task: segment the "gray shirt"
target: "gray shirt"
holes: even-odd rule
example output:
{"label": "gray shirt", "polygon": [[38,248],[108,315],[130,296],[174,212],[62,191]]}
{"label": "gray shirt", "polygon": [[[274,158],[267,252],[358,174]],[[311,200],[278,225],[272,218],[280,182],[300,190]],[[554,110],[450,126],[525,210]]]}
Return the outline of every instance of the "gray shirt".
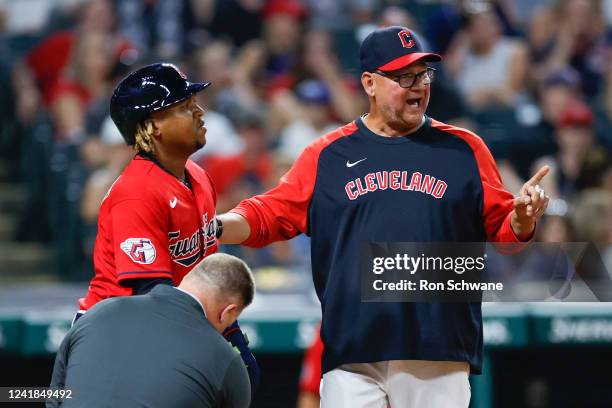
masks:
{"label": "gray shirt", "polygon": [[165,407],[248,407],[250,402],[250,385],[246,369],[240,357],[208,321],[199,302],[188,294],[167,285],[158,285],[148,295],[115,298],[104,300],[91,309],[70,329],[58,352],[50,386],[71,389],[73,398],[62,402],[48,402],[46,407]]}

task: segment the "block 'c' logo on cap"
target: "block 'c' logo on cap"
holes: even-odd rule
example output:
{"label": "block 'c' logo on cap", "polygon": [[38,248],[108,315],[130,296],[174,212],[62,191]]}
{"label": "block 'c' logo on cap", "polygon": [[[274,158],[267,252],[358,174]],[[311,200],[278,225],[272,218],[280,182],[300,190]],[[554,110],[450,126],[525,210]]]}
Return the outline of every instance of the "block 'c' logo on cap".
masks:
{"label": "block 'c' logo on cap", "polygon": [[403,30],[398,33],[399,37],[403,47],[406,48],[412,48],[415,44],[415,43],[409,30]]}

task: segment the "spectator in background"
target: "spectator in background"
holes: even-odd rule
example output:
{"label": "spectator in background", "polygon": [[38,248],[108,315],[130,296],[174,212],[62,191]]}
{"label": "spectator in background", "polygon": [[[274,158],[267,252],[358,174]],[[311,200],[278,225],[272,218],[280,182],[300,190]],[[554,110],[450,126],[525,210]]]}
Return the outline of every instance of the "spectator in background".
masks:
{"label": "spectator in background", "polygon": [[[359,63],[354,52],[370,29],[376,18],[376,8],[382,4],[377,0],[305,0],[301,0],[308,10],[309,16],[309,29],[317,31],[322,31],[328,33],[336,46],[334,54],[345,71],[357,72]],[[359,33],[368,30],[366,34],[360,37]]]}
{"label": "spectator in background", "polygon": [[541,123],[548,125],[549,130],[543,132],[550,134],[558,122],[563,112],[570,103],[582,98],[582,82],[577,72],[573,69],[569,67],[565,67],[551,73],[539,83],[538,90],[538,102],[541,114]]}
{"label": "spectator in background", "polygon": [[265,69],[267,54],[265,43],[258,39],[253,39],[238,49],[234,49],[229,42],[222,40],[214,40],[208,43],[205,47],[195,50],[192,56],[193,70],[201,77],[211,78],[218,89],[203,101],[211,107],[212,134],[209,130],[210,144],[210,153],[229,154],[234,154],[240,151],[242,147],[233,125],[230,121],[236,121],[243,111],[264,113],[267,108],[264,100],[265,94]]}
{"label": "spectator in background", "polygon": [[563,198],[568,199],[581,190],[587,188],[601,186],[603,174],[607,165],[607,152],[598,145],[593,127],[594,123],[594,115],[590,108],[582,102],[577,101],[567,106],[560,115],[555,134],[555,138],[558,149],[557,155],[543,157],[535,162],[534,167],[548,165],[552,168],[548,179],[542,181],[542,187],[547,190],[552,198]]}
{"label": "spectator in background", "polygon": [[541,226],[536,237],[537,241],[548,243],[560,243],[571,242],[576,239],[574,230],[568,217],[560,215],[546,215],[542,217]]}
{"label": "spectator in background", "polygon": [[530,20],[526,32],[526,37],[530,62],[530,66],[527,73],[529,83],[534,89],[537,85],[537,83],[542,81],[553,71],[544,68],[542,61],[550,51],[556,33],[555,14],[552,7],[539,7],[534,13]]}
{"label": "spectator in background", "polygon": [[213,154],[229,155],[238,153],[242,147],[240,138],[237,134],[234,126],[226,114],[219,112],[222,99],[226,99],[227,111],[237,111],[240,107],[234,101],[233,91],[234,83],[232,76],[232,69],[234,62],[231,55],[232,51],[231,45],[225,41],[215,40],[203,47],[194,51],[192,55],[193,68],[197,78],[205,78],[215,85],[209,93],[201,93],[197,95],[199,105],[207,107],[206,115],[207,135],[207,149],[202,149],[194,154],[192,158],[197,161],[206,155]]}
{"label": "spectator in background", "polygon": [[476,129],[476,125],[468,116],[468,107],[462,96],[451,81],[441,72],[438,78],[431,85],[431,92],[434,96],[428,105],[427,114],[437,118],[441,121],[470,129]]}
{"label": "spectator in background", "polygon": [[577,196],[574,202],[574,210],[572,213],[572,218],[576,231],[576,238],[581,241],[585,241],[601,243],[612,244],[612,193],[606,190],[594,188],[586,190]]}
{"label": "spectator in background", "polygon": [[213,181],[218,195],[216,208],[218,212],[227,211],[243,199],[263,191],[265,181],[271,172],[272,165],[268,147],[268,142],[263,116],[255,112],[244,112],[237,118],[237,129],[242,142],[242,149],[238,154],[224,155],[217,154],[209,155],[199,163],[206,169]]}
{"label": "spectator in background", "polygon": [[268,58],[266,68],[269,79],[273,79],[277,76],[287,73],[294,64],[298,57],[295,50],[298,50],[302,34],[304,19],[306,15],[306,11],[302,5],[296,0],[269,0],[266,5],[263,12],[263,38],[265,43]]}
{"label": "spectator in background", "polygon": [[76,50],[79,39],[87,33],[105,33],[109,36],[105,40],[117,57],[134,47],[116,32],[114,10],[110,0],[92,0],[83,3],[78,10],[76,27],[72,30],[60,31],[48,37],[26,55],[23,60],[17,63],[13,72],[13,81],[16,94],[16,101],[17,115],[24,124],[30,123],[34,118],[39,108],[50,106],[56,93],[59,81],[67,75],[67,69],[75,59],[74,55],[80,51]]}
{"label": "spectator in background", "polygon": [[[204,27],[208,26],[210,33],[214,38],[227,39],[231,40],[232,44],[237,47],[241,47],[250,41],[255,38],[260,38],[262,33],[262,20],[263,10],[268,0],[190,0],[191,5],[191,9],[200,15],[196,20],[196,24],[200,27]],[[210,18],[210,24],[206,23]]]}
{"label": "spectator in background", "polygon": [[500,3],[502,8],[507,12],[505,13],[514,24],[514,28],[516,28],[519,33],[523,33],[527,32],[532,21],[540,10],[549,8],[556,0],[497,0],[496,3]]}
{"label": "spectator in background", "polygon": [[336,51],[333,38],[327,32],[320,30],[311,30],[305,35],[302,53],[298,65],[294,66],[293,74],[296,81],[295,84],[307,79],[314,79],[322,81],[330,92],[330,101],[334,117],[341,121],[349,120],[357,114],[362,113],[366,108],[366,102],[359,91],[359,84],[353,77],[344,74],[340,64],[335,55]]}
{"label": "spectator in background", "polygon": [[419,26],[414,18],[406,9],[396,6],[388,6],[383,9],[380,13],[378,20],[379,26],[406,26],[415,27],[415,31],[419,31]]}
{"label": "spectator in background", "polygon": [[502,27],[496,14],[491,11],[482,11],[470,15],[465,29],[457,35],[449,51],[447,67],[450,73],[455,79],[461,92],[468,103],[474,110],[482,110],[498,108],[511,108],[516,106],[521,95],[525,90],[525,76],[527,67],[526,48],[521,41],[508,38],[502,35]]}
{"label": "spectator in background", "polygon": [[331,116],[338,120],[349,120],[364,111],[366,102],[362,95],[357,91],[359,86],[354,77],[344,74],[335,53],[333,39],[328,32],[317,30],[310,30],[303,38],[299,58],[293,66],[290,72],[276,78],[269,86],[270,112],[269,122],[272,134],[277,134],[281,129],[289,124],[295,117],[296,104],[292,94],[285,91],[294,90],[297,85],[307,80],[318,80],[327,87],[330,97]]}
{"label": "spectator in background", "polygon": [[534,113],[535,125],[521,128],[516,131],[511,148],[506,160],[500,160],[499,167],[500,172],[508,189],[516,193],[522,184],[522,180],[527,178],[532,168],[533,162],[543,156],[556,154],[558,150],[554,134],[556,128],[562,112],[569,105],[582,97],[581,84],[580,78],[576,71],[567,67],[551,74],[538,84],[537,95],[538,104],[537,109]]}
{"label": "spectator in background", "polygon": [[163,59],[170,59],[179,56],[183,48],[183,31],[182,27],[185,1],[169,0],[121,0],[116,2],[119,25],[120,31],[145,55],[157,57]]}
{"label": "spectator in background", "polygon": [[104,94],[94,100],[86,110],[85,125],[86,140],[80,146],[80,158],[83,165],[88,171],[92,171],[105,164],[106,157],[104,144],[101,140],[104,125],[110,114],[109,100],[111,95],[112,90],[119,81],[128,74],[138,57],[138,53],[134,50],[133,52],[126,52],[120,58],[113,58],[114,65],[105,82],[105,90]]}
{"label": "spectator in background", "polygon": [[[503,34],[514,36],[521,30],[521,15],[516,11],[521,11],[523,17],[526,10],[530,10],[535,4],[548,3],[555,0],[459,0],[455,1],[439,1],[426,16],[426,23],[422,25],[426,28],[426,37],[431,40],[433,50],[440,53],[447,53],[465,21],[469,20],[470,15],[488,11],[495,13],[499,20],[501,30]],[[528,2],[528,6],[517,10],[517,1],[523,3]],[[401,3],[411,5],[411,0],[406,0]]]}
{"label": "spectator in background", "polygon": [[107,98],[109,93],[109,84],[108,80],[115,58],[109,36],[106,32],[101,31],[83,32],[78,38],[73,48],[71,59],[62,76],[53,86],[50,91],[49,102],[49,109],[55,128],[57,141],[79,144],[83,142],[85,135],[85,122],[87,109],[98,99]]}
{"label": "spectator in background", "polygon": [[99,152],[102,165],[91,174],[88,179],[83,194],[81,205],[81,217],[87,224],[91,224],[95,228],[101,203],[112,184],[117,178],[134,155],[133,149],[126,144],[118,129],[114,124],[109,115],[102,125],[102,129],[100,135],[101,149]]}
{"label": "spectator in background", "polygon": [[302,4],[305,4],[309,11],[311,27],[333,32],[341,32],[347,30],[351,30],[356,26],[368,23],[374,19],[375,7],[380,3],[376,0],[338,0],[332,1],[310,0],[302,0]]}
{"label": "spectator in background", "polygon": [[594,242],[598,244],[603,254],[604,262],[608,272],[612,276],[612,192],[608,190],[598,189],[590,189],[581,193],[576,199],[574,203],[574,210],[572,213],[572,220],[576,230],[576,238],[580,241]]}
{"label": "spectator in background", "polygon": [[[265,248],[256,249],[244,247],[239,247],[250,259],[261,264],[275,265],[283,267],[289,271],[304,276],[309,283],[312,281],[310,272],[311,268],[310,249],[310,237],[304,235],[300,235],[289,240],[276,242]],[[267,191],[274,187],[282,176],[287,173],[294,163],[295,159],[289,156],[283,154],[277,150],[272,153],[271,160],[272,167],[262,192]]]}
{"label": "spectator in background", "polygon": [[339,124],[331,120],[330,112],[331,96],[329,91],[325,83],[315,80],[307,80],[298,85],[295,92],[298,99],[298,111],[296,116],[281,132],[279,144],[279,151],[283,154],[295,160],[309,144],[322,135],[330,132],[339,126]]}
{"label": "spectator in background", "polygon": [[[245,111],[237,116],[236,125],[244,146],[239,154],[227,155],[214,154],[205,156],[200,163],[207,171],[213,180],[218,195],[217,200],[217,212],[227,211],[244,199],[263,192],[275,185],[279,178],[288,171],[295,159],[278,151],[271,153],[268,147],[268,139],[263,116],[256,112]],[[244,247],[229,247],[223,249],[238,255],[254,267],[258,268],[279,266],[284,268],[288,271],[300,272],[308,269],[310,265],[309,246],[310,242],[308,237],[300,236],[289,241],[277,242],[265,248],[256,250]]]}
{"label": "spectator in background", "polygon": [[[579,72],[586,96],[592,97],[598,94],[606,67],[605,41],[606,37],[606,28],[600,0],[558,0],[550,12],[543,11],[544,15],[539,17],[533,22],[532,26],[544,23],[546,27],[534,27],[532,31],[532,55],[536,56],[535,63],[535,73],[538,79],[543,78],[565,66],[571,66]],[[539,35],[533,36],[534,29]]]}

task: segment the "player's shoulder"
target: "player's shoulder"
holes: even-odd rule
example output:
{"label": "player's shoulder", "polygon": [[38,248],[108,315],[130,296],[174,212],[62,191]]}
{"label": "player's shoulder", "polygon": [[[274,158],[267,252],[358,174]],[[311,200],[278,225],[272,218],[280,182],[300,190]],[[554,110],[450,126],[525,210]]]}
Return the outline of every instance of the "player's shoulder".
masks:
{"label": "player's shoulder", "polygon": [[160,168],[152,161],[136,156],[128,165],[110,188],[104,201],[108,201],[111,205],[125,200],[134,200],[149,199],[153,196],[157,195],[159,181],[155,174]]}
{"label": "player's shoulder", "polygon": [[442,122],[431,118],[431,128],[439,131],[446,134],[451,137],[455,137],[459,139],[468,144],[471,149],[475,151],[483,149],[483,148],[488,150],[485,143],[481,137],[474,132],[465,128],[460,127]]}

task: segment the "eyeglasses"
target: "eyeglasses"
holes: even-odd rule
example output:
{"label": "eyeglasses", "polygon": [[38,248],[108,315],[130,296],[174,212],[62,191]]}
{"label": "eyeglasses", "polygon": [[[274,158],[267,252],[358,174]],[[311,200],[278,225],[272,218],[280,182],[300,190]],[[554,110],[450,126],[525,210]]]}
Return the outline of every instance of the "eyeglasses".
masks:
{"label": "eyeglasses", "polygon": [[432,83],[435,75],[435,68],[429,67],[425,70],[417,73],[409,73],[398,76],[392,76],[378,70],[375,71],[375,73],[392,80],[398,83],[400,87],[405,88],[412,88],[416,83],[418,78],[423,84],[427,85]]}

